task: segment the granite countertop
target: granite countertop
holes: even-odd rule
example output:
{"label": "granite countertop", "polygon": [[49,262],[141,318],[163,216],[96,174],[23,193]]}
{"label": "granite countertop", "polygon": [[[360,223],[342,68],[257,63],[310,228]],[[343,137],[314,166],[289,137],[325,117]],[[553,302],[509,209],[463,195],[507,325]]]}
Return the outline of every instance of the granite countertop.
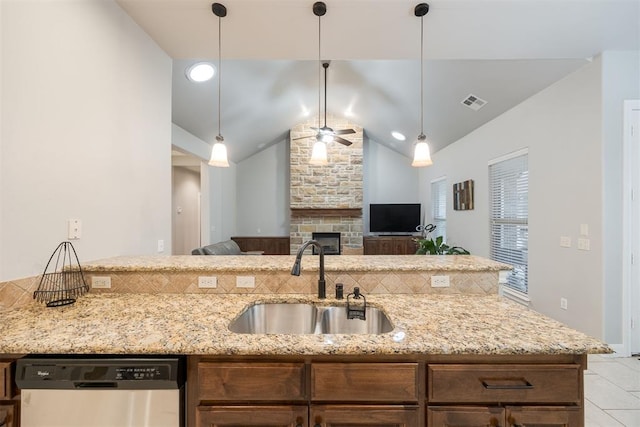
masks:
{"label": "granite countertop", "polygon": [[[294,255],[251,255],[229,256],[189,256],[123,256],[82,263],[82,269],[89,272],[142,271],[241,271],[290,271],[295,259]],[[370,272],[383,271],[492,271],[511,270],[512,266],[473,255],[442,255],[438,256],[420,255],[341,255],[337,256],[325,256],[325,271],[366,271]],[[302,257],[302,268],[307,271],[318,271],[319,263],[314,255],[307,255]]]}
{"label": "granite countertop", "polygon": [[385,310],[395,327],[392,332],[378,335],[259,335],[237,334],[228,330],[229,323],[245,308],[256,302],[309,302],[321,305],[344,304],[344,300],[321,300],[305,295],[251,295],[237,294],[215,295],[189,294],[87,294],[68,307],[49,308],[35,302],[22,308],[0,312],[0,353],[82,353],[145,354],[262,355],[335,355],[472,354],[502,355],[525,354],[575,354],[612,352],[605,344],[502,297],[452,295],[424,296],[402,295],[367,295],[368,304]]}

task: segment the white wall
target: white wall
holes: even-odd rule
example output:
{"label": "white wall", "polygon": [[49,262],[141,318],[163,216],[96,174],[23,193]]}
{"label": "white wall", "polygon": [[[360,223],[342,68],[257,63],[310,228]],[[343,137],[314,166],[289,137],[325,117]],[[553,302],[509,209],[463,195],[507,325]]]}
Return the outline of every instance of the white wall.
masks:
{"label": "white wall", "polygon": [[1,203],[3,215],[0,222],[1,280],[10,280],[42,273],[49,256],[59,242],[66,239],[67,218],[79,218],[83,225],[82,239],[73,242],[81,261],[117,255],[156,254],[158,240],[164,240],[166,253],[171,246],[171,146],[171,60],[115,3],[97,0],[85,1],[7,1],[0,2],[2,13],[2,126],[0,179],[2,183]]}
{"label": "white wall", "polygon": [[239,236],[289,236],[290,215],[289,204],[289,142],[285,140],[267,148],[237,165],[237,232]]}
{"label": "white wall", "polygon": [[[364,176],[363,215],[365,234],[369,234],[369,203],[416,203],[420,201],[419,169],[410,166],[412,160],[372,140],[367,139],[364,144],[363,172]],[[425,205],[421,207],[424,214]]]}
{"label": "white wall", "polygon": [[[488,191],[488,160],[525,147],[529,147],[529,292],[532,302],[532,308],[596,337],[603,337],[602,278],[603,274],[602,203],[603,185],[602,180],[601,59],[597,59],[434,155],[434,166],[422,170],[420,179],[423,199],[429,208],[429,181],[443,175],[452,183],[471,179],[475,181],[475,209],[471,211],[452,211],[452,195],[448,193],[447,232],[449,242],[466,248],[480,256],[489,256]],[[582,223],[589,224],[591,251],[577,251],[576,244]],[[558,247],[560,235],[572,237],[573,246],[568,249]],[[560,310],[559,303],[561,297],[568,298],[568,310]]]}

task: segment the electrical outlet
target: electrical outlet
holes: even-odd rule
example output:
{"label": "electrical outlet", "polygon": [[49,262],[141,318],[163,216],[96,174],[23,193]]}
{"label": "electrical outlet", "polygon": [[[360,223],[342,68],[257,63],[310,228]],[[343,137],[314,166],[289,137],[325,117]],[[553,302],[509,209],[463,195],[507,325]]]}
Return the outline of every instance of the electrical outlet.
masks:
{"label": "electrical outlet", "polygon": [[255,288],[255,277],[253,276],[237,276],[236,279],[236,287],[239,288]]}
{"label": "electrical outlet", "polygon": [[567,236],[561,236],[560,239],[560,245],[561,247],[570,248],[571,246],[571,237]]}
{"label": "electrical outlet", "polygon": [[157,252],[160,253],[164,252],[164,240],[158,240],[157,245]]}
{"label": "electrical outlet", "polygon": [[96,288],[105,289],[111,288],[111,280],[109,276],[93,276],[92,279],[92,288]]}
{"label": "electrical outlet", "polygon": [[577,246],[579,250],[583,250],[588,251],[590,250],[590,239],[586,238],[580,238],[579,237]]}
{"label": "electrical outlet", "polygon": [[567,310],[568,306],[568,302],[566,298],[561,298],[560,301],[560,308],[564,310]]}
{"label": "electrical outlet", "polygon": [[199,276],[198,279],[198,287],[201,288],[217,288],[217,277],[215,276]]}
{"label": "electrical outlet", "polygon": [[77,219],[69,219],[68,222],[68,239],[71,240],[81,239],[82,229],[82,225],[81,220]]}
{"label": "electrical outlet", "polygon": [[449,276],[447,275],[434,276],[436,275],[432,276],[431,277],[431,287],[450,287],[450,283]]}

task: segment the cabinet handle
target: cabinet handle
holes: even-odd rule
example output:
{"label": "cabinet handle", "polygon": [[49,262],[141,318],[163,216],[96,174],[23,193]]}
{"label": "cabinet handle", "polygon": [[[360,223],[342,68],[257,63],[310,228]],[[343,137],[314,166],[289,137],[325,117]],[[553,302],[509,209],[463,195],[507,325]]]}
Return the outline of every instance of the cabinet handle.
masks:
{"label": "cabinet handle", "polygon": [[[494,380],[492,381],[500,381],[500,383],[496,383],[492,384],[488,382],[491,380],[480,380],[485,389],[492,390],[517,390],[532,389],[535,387],[529,382],[523,378],[508,378],[510,379]],[[506,381],[511,381],[515,382],[518,381],[522,383],[505,384]]]}

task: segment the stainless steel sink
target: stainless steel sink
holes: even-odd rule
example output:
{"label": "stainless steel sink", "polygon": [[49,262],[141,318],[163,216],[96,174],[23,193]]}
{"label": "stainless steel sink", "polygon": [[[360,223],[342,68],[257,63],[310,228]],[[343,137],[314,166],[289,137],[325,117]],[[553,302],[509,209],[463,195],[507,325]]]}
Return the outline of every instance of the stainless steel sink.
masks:
{"label": "stainless steel sink", "polygon": [[392,331],[393,327],[390,320],[382,310],[368,306],[366,310],[366,320],[354,319],[347,319],[347,310],[345,306],[317,307],[311,304],[299,303],[260,303],[249,307],[240,314],[228,327],[232,332],[246,334],[380,334]]}
{"label": "stainless steel sink", "polygon": [[316,328],[318,313],[316,307],[310,304],[298,303],[263,303],[253,305],[244,311],[230,324],[229,328],[232,332],[248,334],[313,334]]}
{"label": "stainless steel sink", "polygon": [[335,306],[333,307],[326,307],[323,311],[321,318],[320,327],[321,333],[328,334],[380,334],[393,331],[393,326],[384,312],[374,307],[366,307],[366,320],[352,319],[347,319],[347,308],[342,306]]}

